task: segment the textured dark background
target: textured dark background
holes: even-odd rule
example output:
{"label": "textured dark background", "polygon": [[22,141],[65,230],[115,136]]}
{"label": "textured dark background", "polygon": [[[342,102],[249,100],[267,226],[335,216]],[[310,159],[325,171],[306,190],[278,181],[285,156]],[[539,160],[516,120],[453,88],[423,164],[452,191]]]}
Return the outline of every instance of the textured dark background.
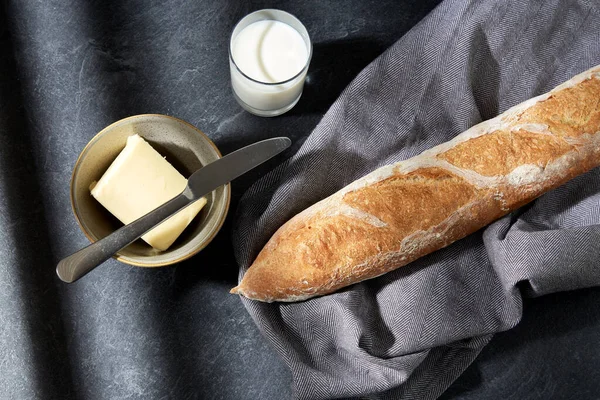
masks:
{"label": "textured dark background", "polygon": [[[111,261],[73,285],[62,284],[54,275],[56,261],[88,243],[72,217],[68,198],[70,173],[77,156],[89,139],[105,126],[121,118],[139,113],[162,113],[182,118],[206,132],[224,153],[263,138],[287,134],[297,147],[352,78],[436,6],[439,1],[278,1],[270,2],[214,1],[98,1],[16,0],[3,2],[0,11],[0,375],[0,399],[106,399],[111,398],[156,399],[218,398],[229,399],[282,399],[292,397],[290,374],[249,318],[239,299],[227,293],[236,282],[237,272],[230,241],[231,223],[239,198],[248,186],[293,150],[234,182],[231,213],[221,233],[201,254],[177,266],[152,270],[131,267]],[[597,373],[600,356],[600,289],[592,289],[553,295],[526,301],[523,320],[517,328],[497,336],[461,378],[442,396],[446,399],[493,399],[600,398],[600,384]],[[291,12],[304,22],[314,42],[314,55],[305,92],[299,104],[287,115],[269,120],[244,113],[230,94],[227,54],[228,36],[238,19],[259,8],[278,8]]]}

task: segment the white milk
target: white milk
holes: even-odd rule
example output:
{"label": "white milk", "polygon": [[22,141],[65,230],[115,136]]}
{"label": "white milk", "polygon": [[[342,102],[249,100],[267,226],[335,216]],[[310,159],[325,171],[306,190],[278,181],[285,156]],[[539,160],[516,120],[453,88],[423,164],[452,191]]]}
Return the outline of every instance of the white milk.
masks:
{"label": "white milk", "polygon": [[[231,55],[235,64],[230,62],[232,86],[235,93],[241,101],[254,110],[249,111],[266,111],[266,115],[277,115],[290,109],[298,100],[301,94],[306,73],[305,67],[309,57],[309,46],[298,32],[288,24],[273,20],[262,20],[250,24],[244,28],[232,39],[231,48]],[[255,82],[241,74],[240,70],[247,76],[255,80]],[[282,111],[269,114],[268,111]],[[290,81],[284,82],[297,76]]]}

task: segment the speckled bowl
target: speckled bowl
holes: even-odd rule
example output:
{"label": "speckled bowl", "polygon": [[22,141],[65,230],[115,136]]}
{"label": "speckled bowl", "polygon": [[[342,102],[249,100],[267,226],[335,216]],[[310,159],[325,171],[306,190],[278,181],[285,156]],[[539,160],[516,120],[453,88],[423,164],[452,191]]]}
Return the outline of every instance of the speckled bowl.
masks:
{"label": "speckled bowl", "polygon": [[[193,126],[181,120],[169,116],[154,114],[148,114],[129,117],[116,122],[99,132],[85,147],[77,160],[72,174],[70,190],[72,208],[80,227],[89,240],[94,242],[106,236],[123,225],[90,195],[89,184],[99,179],[119,153],[125,146],[127,137],[136,133],[145,139],[181,173],[186,177],[202,166],[214,161],[221,157],[219,150],[205,134]],[[115,256],[117,260],[132,265],[144,267],[156,267],[170,265],[186,259],[202,250],[215,236],[224,222],[230,202],[230,184],[220,187],[207,195],[207,204],[167,251],[157,251],[140,239],[118,252]]]}

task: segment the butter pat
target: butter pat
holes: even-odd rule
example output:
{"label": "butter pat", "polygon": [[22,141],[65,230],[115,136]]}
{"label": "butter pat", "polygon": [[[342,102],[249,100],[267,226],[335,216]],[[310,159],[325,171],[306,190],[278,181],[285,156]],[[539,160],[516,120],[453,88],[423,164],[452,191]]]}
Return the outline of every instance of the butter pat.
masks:
{"label": "butter pat", "polygon": [[[128,224],[158,207],[180,194],[186,188],[187,180],[149,144],[137,134],[127,138],[126,146],[113,162],[98,182],[91,185],[91,194],[98,201],[111,213],[123,223]],[[206,203],[206,199],[203,197],[171,217],[144,235],[142,239],[156,249],[163,251],[168,249],[198,213]]]}

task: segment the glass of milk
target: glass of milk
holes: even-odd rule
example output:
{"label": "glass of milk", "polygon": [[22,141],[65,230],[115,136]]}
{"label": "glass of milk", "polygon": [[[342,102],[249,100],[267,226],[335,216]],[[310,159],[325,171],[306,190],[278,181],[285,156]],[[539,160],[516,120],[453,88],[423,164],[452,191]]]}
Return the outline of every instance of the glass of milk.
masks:
{"label": "glass of milk", "polygon": [[284,11],[272,9],[264,9],[252,13],[243,18],[235,27],[230,40],[229,53],[231,80],[232,87],[235,98],[242,107],[253,114],[267,117],[280,115],[291,109],[300,98],[312,53],[312,45],[307,30],[297,18]]}

